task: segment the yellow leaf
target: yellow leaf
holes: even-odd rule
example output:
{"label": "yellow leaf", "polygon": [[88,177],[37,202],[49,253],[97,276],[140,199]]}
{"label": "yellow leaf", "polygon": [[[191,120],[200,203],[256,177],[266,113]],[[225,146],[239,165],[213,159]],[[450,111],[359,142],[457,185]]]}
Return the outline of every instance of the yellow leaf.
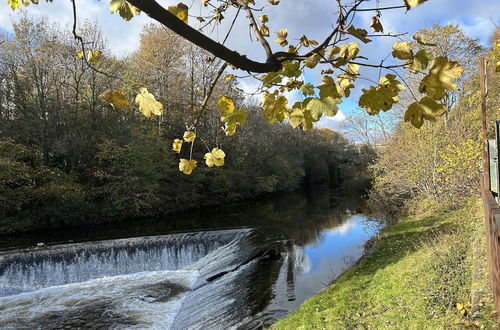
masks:
{"label": "yellow leaf", "polygon": [[259,27],[259,30],[262,35],[266,37],[268,37],[270,35],[270,31],[267,25],[263,24],[262,23]]}
{"label": "yellow leaf", "polygon": [[417,6],[428,0],[404,0],[405,2],[405,4],[408,10]]}
{"label": "yellow leaf", "polygon": [[226,74],[225,77],[225,81],[229,81],[234,78],[234,75],[232,74]]}
{"label": "yellow leaf", "polygon": [[153,114],[154,115],[160,115],[163,111],[163,105],[155,99],[154,95],[148,92],[147,88],[141,88],[140,93],[136,96],[135,101],[139,108],[139,110],[144,116],[149,117]]}
{"label": "yellow leaf", "polygon": [[278,5],[280,1],[278,0],[268,0],[268,2],[272,5]]}
{"label": "yellow leaf", "polygon": [[431,121],[435,121],[435,117],[439,116],[446,112],[447,108],[442,104],[438,103],[433,99],[429,97],[423,97],[419,102],[415,102],[410,105],[405,113],[404,118],[405,122],[411,122],[411,124],[417,128],[420,128],[423,124],[425,119]]}
{"label": "yellow leaf", "polygon": [[319,98],[313,98],[308,102],[306,106],[306,110],[310,111],[312,118],[316,121],[320,119],[322,115],[331,117],[335,115],[338,111],[337,103],[338,104],[342,103],[341,102],[340,98],[336,98],[330,96]]}
{"label": "yellow leaf", "polygon": [[392,49],[393,47],[392,55],[393,57],[404,60],[409,60],[413,59],[413,53],[408,42],[396,42],[397,43],[394,43]]}
{"label": "yellow leaf", "polygon": [[381,23],[380,22],[379,18],[377,16],[373,16],[372,18],[370,27],[372,27],[375,33],[376,32],[383,32],[383,27]]}
{"label": "yellow leaf", "polygon": [[173,142],[172,146],[172,150],[176,152],[176,153],[180,153],[182,147],[183,141],[179,139],[175,139]]}
{"label": "yellow leaf", "polygon": [[333,79],[329,76],[322,76],[322,83],[321,83],[316,87],[320,90],[319,94],[320,98],[331,97],[336,98],[340,98],[341,96],[335,83]]}
{"label": "yellow leaf", "polygon": [[277,95],[278,91],[270,92],[266,91],[262,97],[261,107],[265,110],[263,114],[265,118],[267,118],[270,123],[277,121],[282,121],[284,118],[284,114],[287,110],[287,105],[288,101],[285,96],[281,95]]}
{"label": "yellow leaf", "polygon": [[428,64],[432,59],[433,58],[432,54],[428,52],[424,49],[420,49],[417,53],[412,60],[405,65],[405,66],[410,72],[415,73],[421,72],[425,70],[427,68]]}
{"label": "yellow leaf", "polygon": [[413,39],[417,41],[417,43],[428,46],[436,46],[436,44],[434,43],[430,43],[425,40],[423,35],[422,34],[417,32],[413,35]]}
{"label": "yellow leaf", "polygon": [[84,54],[85,53],[81,50],[80,50],[76,52],[76,57],[80,59],[83,58]]}
{"label": "yellow leaf", "polygon": [[500,72],[500,61],[497,61],[496,63],[496,67],[495,72]]}
{"label": "yellow leaf", "polygon": [[96,63],[100,60],[102,55],[102,51],[98,50],[91,50],[88,52],[87,61],[90,63]]}
{"label": "yellow leaf", "polygon": [[194,132],[190,131],[186,131],[183,136],[184,141],[190,143],[194,141],[196,137],[196,134]]}
{"label": "yellow leaf", "polygon": [[112,105],[112,106],[115,110],[119,110],[123,108],[126,108],[130,106],[130,104],[127,98],[126,98],[123,90],[108,90],[103,93],[99,95],[99,98],[108,103]]}
{"label": "yellow leaf", "polygon": [[259,19],[261,22],[262,23],[267,23],[268,21],[269,20],[267,15],[261,15],[260,14]]}
{"label": "yellow leaf", "polygon": [[304,65],[307,67],[312,69],[312,68],[316,67],[319,62],[322,58],[321,54],[315,53],[309,57],[305,60],[304,61]]}
{"label": "yellow leaf", "polygon": [[287,45],[288,43],[288,41],[286,39],[288,35],[288,33],[286,28],[282,28],[280,31],[276,32],[277,36],[277,39],[274,41],[277,43],[281,46],[283,47]]}
{"label": "yellow leaf", "polygon": [[429,96],[437,100],[442,99],[446,94],[446,90],[455,90],[457,87],[453,80],[461,76],[463,72],[464,68],[457,63],[459,62],[449,61],[447,57],[436,57],[433,62],[428,75],[424,77],[420,83],[419,90],[421,93],[425,93]]}
{"label": "yellow leaf", "polygon": [[235,108],[234,101],[232,98],[228,96],[222,95],[217,103],[219,107],[221,112],[221,116],[227,116],[235,111]]}
{"label": "yellow leaf", "polygon": [[179,19],[183,21],[183,22],[187,24],[188,22],[188,6],[187,6],[183,3],[179,3],[175,6],[170,6],[168,7],[168,11],[174,15]]}
{"label": "yellow leaf", "polygon": [[109,8],[111,13],[113,14],[117,12],[119,12],[119,14],[124,20],[128,21],[134,17],[132,16],[138,15],[140,14],[140,10],[136,7],[124,0],[111,0],[110,3]]}
{"label": "yellow leaf", "polygon": [[197,161],[195,160],[180,159],[179,166],[179,170],[183,172],[185,174],[190,175],[192,172],[197,166]]}
{"label": "yellow leaf", "polygon": [[393,104],[399,101],[398,94],[404,88],[400,82],[395,79],[395,75],[388,74],[379,80],[379,85],[375,87],[373,86],[367,90],[362,88],[363,95],[360,97],[358,102],[359,106],[365,108],[368,114],[373,115],[378,114],[381,110],[386,111],[392,108]]}
{"label": "yellow leaf", "polygon": [[10,5],[12,10],[16,10],[16,9],[20,8],[20,6],[21,0],[7,0],[8,5]]}
{"label": "yellow leaf", "polygon": [[225,124],[225,132],[227,136],[231,136],[235,133],[237,124],[238,125],[245,125],[247,117],[248,117],[248,113],[247,113],[243,111],[234,111],[234,112],[226,116],[221,117],[221,121],[226,123]]}
{"label": "yellow leaf", "polygon": [[368,34],[366,30],[362,29],[355,28],[355,27],[351,25],[348,29],[347,32],[360,40],[364,43],[368,43],[373,41],[365,37]]}
{"label": "yellow leaf", "polygon": [[213,167],[214,165],[218,167],[223,166],[224,164],[225,153],[220,149],[218,148],[213,148],[211,152],[205,154],[204,158],[208,167]]}

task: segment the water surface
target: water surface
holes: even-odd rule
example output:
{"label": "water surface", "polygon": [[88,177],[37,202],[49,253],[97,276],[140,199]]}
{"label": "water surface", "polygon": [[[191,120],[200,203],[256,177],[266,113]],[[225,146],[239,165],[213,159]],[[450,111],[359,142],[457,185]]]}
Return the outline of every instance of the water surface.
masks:
{"label": "water surface", "polygon": [[363,254],[363,245],[376,231],[377,226],[360,213],[360,199],[333,195],[326,189],[317,188],[313,193],[305,194],[300,193],[288,194],[230,209],[205,212],[127,224],[122,226],[71,232],[42,233],[33,239],[46,242],[45,246],[30,248],[24,246],[35,243],[28,237],[9,242],[11,247],[0,254],[0,328],[100,328],[121,329],[125,328],[188,329],[223,329],[230,328],[251,329],[267,326],[296,308],[305,300],[318,292],[358,259]]}

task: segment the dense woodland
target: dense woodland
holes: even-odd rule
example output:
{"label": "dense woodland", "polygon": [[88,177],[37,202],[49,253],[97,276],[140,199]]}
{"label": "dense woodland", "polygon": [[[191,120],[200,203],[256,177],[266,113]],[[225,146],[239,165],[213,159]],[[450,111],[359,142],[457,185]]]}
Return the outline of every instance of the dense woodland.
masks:
{"label": "dense woodland", "polygon": [[[371,147],[351,143],[341,135],[326,129],[315,129],[305,132],[280,123],[270,125],[260,115],[260,110],[231,81],[222,81],[216,88],[214,100],[222,93],[232,96],[249,114],[247,124],[233,137],[225,136],[215,102],[211,102],[198,130],[198,135],[205,145],[222,147],[227,154],[224,168],[208,168],[203,164],[189,177],[178,170],[178,156],[171,149],[171,141],[185,132],[185,123],[198,115],[195,105],[204,98],[208,85],[218,66],[207,54],[166,29],[155,25],[146,26],[141,36],[139,49],[127,57],[117,58],[111,54],[99,29],[93,23],[87,23],[79,32],[90,44],[85,45],[90,49],[102,49],[104,54],[95,71],[75,55],[79,47],[70,32],[49,24],[43,19],[25,17],[14,23],[14,34],[1,36],[0,62],[0,233],[75,225],[91,225],[103,222],[166,214],[204,206],[221,206],[239,200],[259,197],[273,192],[293,190],[305,184],[324,184],[337,185],[348,177],[351,187],[365,187],[368,177],[366,168],[375,157]],[[97,97],[109,88],[121,88],[131,94],[139,86],[146,86],[166,108],[159,117],[146,118],[134,108],[117,111]],[[194,146],[193,154],[202,159],[206,146],[200,143]]]}

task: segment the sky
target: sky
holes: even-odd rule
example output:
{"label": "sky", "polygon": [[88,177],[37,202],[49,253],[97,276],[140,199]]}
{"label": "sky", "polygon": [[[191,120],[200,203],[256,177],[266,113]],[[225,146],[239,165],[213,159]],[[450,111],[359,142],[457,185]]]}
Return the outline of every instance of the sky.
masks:
{"label": "sky", "polygon": [[[402,10],[394,10],[384,11],[380,19],[384,27],[384,32],[408,32],[410,36],[419,29],[437,23],[441,25],[450,24],[459,25],[467,36],[478,39],[480,43],[486,46],[492,33],[500,23],[500,0],[430,0],[406,13]],[[323,40],[336,22],[336,0],[281,0],[280,6],[266,6],[266,13],[269,17],[270,41],[274,40],[274,32],[284,27],[288,28],[289,40],[300,38],[304,33],[309,39]],[[132,52],[139,46],[139,35],[144,25],[154,21],[143,13],[127,23],[116,14],[111,15],[108,8],[109,0],[76,0],[79,23],[88,20],[97,22],[107,40],[111,50],[118,57]],[[40,1],[39,5],[31,5],[25,9],[13,12],[8,5],[6,0],[0,0],[0,30],[12,31],[12,21],[24,12],[36,16],[45,16],[52,22],[60,24],[64,28],[70,29],[73,23],[71,0],[54,0],[53,4]],[[263,60],[266,54],[257,42],[249,40],[249,29],[244,15],[240,15],[226,45],[255,60]],[[341,130],[347,117],[356,105],[356,98],[360,95],[358,90],[351,98],[344,101],[340,106],[340,110],[335,117],[322,119],[318,126]],[[361,51],[370,54],[370,61],[377,63],[389,54],[394,38],[379,38],[367,45],[362,45]],[[353,24],[368,31],[373,12],[363,12],[358,14]],[[230,19],[226,19],[221,26],[210,33],[211,37],[219,40],[224,37]],[[202,9],[198,0],[184,0],[190,7],[190,15],[198,15]],[[253,91],[258,84],[255,80],[240,80],[240,87],[249,92]],[[309,72],[304,78],[314,84],[320,81],[320,70]],[[379,0],[380,6],[384,7],[403,4],[403,0]],[[157,0],[162,6],[174,5],[181,0]],[[267,5],[267,0],[255,0],[258,7]],[[372,0],[365,7],[376,7],[377,0]],[[274,51],[283,50],[276,44],[271,42]],[[189,23],[195,27],[197,21],[191,17]],[[290,94],[290,103],[299,95]],[[360,71],[364,74],[368,75],[372,73]]]}

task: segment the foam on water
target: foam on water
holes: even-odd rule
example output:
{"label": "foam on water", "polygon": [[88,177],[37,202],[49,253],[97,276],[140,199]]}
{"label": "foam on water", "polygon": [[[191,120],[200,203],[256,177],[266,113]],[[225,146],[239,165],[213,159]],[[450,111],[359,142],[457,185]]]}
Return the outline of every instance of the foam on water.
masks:
{"label": "foam on water", "polygon": [[[185,246],[176,252],[179,257],[189,259],[173,263],[167,242],[179,241],[179,237],[144,238],[100,243],[94,247],[94,255],[88,252],[89,245],[71,245],[65,250],[62,246],[28,254],[3,255],[1,283],[5,286],[14,284],[16,289],[24,285],[26,292],[0,297],[0,328],[42,328],[46,329],[67,327],[84,328],[99,326],[106,328],[200,329],[237,326],[251,311],[242,313],[241,304],[251,304],[255,299],[244,289],[251,284],[253,274],[245,271],[258,263],[251,257],[261,246],[249,230],[221,232],[221,238],[217,243],[202,249]],[[217,233],[193,235],[204,239],[217,240]],[[56,283],[65,280],[68,284],[48,285],[51,276],[57,279]],[[104,268],[105,263],[115,264],[118,269]],[[91,278],[86,281],[74,282],[84,277]],[[136,269],[148,270],[128,274]],[[50,271],[40,278],[35,275]],[[225,274],[210,281],[214,275]],[[168,268],[161,270],[150,270],[161,267]],[[105,246],[111,250],[105,253]],[[62,252],[63,256],[52,254]],[[12,264],[5,264],[8,259]],[[133,266],[133,262],[141,264]],[[76,254],[71,256],[68,251]],[[115,275],[120,272],[125,274]]]}

